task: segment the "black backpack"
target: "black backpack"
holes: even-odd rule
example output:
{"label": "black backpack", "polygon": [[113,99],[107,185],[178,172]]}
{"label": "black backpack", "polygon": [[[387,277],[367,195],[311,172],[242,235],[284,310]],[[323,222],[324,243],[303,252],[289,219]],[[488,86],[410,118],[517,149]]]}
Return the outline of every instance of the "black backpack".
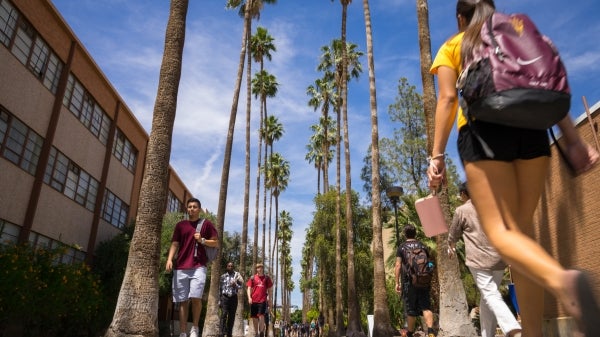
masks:
{"label": "black backpack", "polygon": [[427,252],[424,247],[405,247],[404,251],[405,253],[405,270],[411,285],[417,288],[428,288],[430,285],[433,277],[434,265],[430,260]]}

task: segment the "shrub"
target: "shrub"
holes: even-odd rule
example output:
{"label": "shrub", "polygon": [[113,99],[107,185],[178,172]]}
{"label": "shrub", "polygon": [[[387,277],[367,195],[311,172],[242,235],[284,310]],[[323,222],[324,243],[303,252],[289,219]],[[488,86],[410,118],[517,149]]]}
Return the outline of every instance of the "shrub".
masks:
{"label": "shrub", "polygon": [[64,249],[56,249],[34,248],[28,245],[20,245],[10,244],[0,246],[0,304],[0,330],[9,325],[19,324],[23,328],[24,336],[86,336],[90,334],[94,326],[96,318],[103,306],[103,299],[98,278],[90,270],[88,266],[82,263],[74,264],[62,264],[57,262],[59,257],[64,253]]}

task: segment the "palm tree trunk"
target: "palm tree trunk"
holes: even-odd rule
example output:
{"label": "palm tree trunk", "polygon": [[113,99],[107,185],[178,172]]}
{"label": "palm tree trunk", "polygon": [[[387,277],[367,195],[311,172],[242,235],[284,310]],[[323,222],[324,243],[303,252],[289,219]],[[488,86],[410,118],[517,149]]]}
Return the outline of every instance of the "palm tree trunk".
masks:
{"label": "palm tree trunk", "polygon": [[[248,66],[246,74],[247,84],[246,119],[245,142],[246,140],[245,155],[245,168],[244,201],[244,205],[242,229],[242,240],[240,250],[240,259],[238,269],[245,281],[246,278],[246,266],[248,239],[249,200],[250,186],[250,166],[251,158],[250,154],[251,142],[251,83],[251,54],[246,52]],[[235,315],[233,335],[237,337],[244,337],[244,305],[246,300],[245,291],[238,296],[238,304]],[[249,41],[249,36],[251,29],[246,29],[246,41]],[[248,22],[244,21],[244,25],[251,26],[251,19],[249,18]]]}
{"label": "palm tree trunk", "polygon": [[[341,233],[342,229],[341,218],[341,140],[341,127],[340,129],[341,114],[339,108],[335,108],[336,112],[338,127],[336,137],[337,138],[336,145],[336,227],[336,284],[341,285],[342,283],[342,274],[341,267],[342,261],[341,244]],[[344,322],[343,300],[342,287],[338,286],[336,289],[335,322],[336,328],[336,336],[339,337],[345,335]]]}
{"label": "palm tree trunk", "polygon": [[160,253],[160,241],[163,216],[165,212],[168,189],[168,170],[174,121],[175,117],[182,62],[182,56],[185,39],[185,30],[188,5],[188,0],[172,0],[166,30],[164,52],[160,72],[158,89],[153,114],[152,128],[149,139],[135,227],[130,247],[126,270],[112,322],[105,335],[107,337],[132,335],[154,337],[158,336],[158,286]]}
{"label": "palm tree trunk", "polygon": [[342,0],[342,32],[341,36],[342,46],[342,78],[341,82],[342,114],[344,134],[343,133],[344,146],[346,198],[346,213],[347,251],[347,277],[348,281],[347,288],[348,316],[348,320],[347,335],[351,334],[356,335],[362,332],[360,317],[360,309],[356,291],[354,256],[354,232],[352,224],[353,219],[352,202],[351,173],[348,123],[347,112],[347,102],[348,64],[346,34],[346,29],[347,7],[350,0]]}
{"label": "palm tree trunk", "polygon": [[374,283],[374,316],[373,337],[386,337],[396,335],[397,331],[392,326],[388,306],[388,301],[386,287],[386,281],[383,246],[381,215],[381,204],[379,154],[379,148],[378,119],[376,95],[375,74],[369,1],[363,0],[363,6],[366,30],[366,39],[369,77],[371,123],[372,127],[371,132],[371,156],[372,171],[371,184],[373,237]]}
{"label": "palm tree trunk", "polygon": [[[227,196],[232,149],[239,98],[243,76],[245,59],[248,43],[247,39],[250,19],[248,9],[253,0],[248,0],[246,10],[245,10],[243,39],[239,59],[239,64],[229,122],[224,155],[217,213],[217,222],[216,227],[219,237],[222,238],[223,234]],[[220,269],[221,263],[221,254],[217,254],[216,258],[212,264],[210,286],[203,332],[203,336],[216,335],[219,330],[219,318],[218,313]]]}
{"label": "palm tree trunk", "polygon": [[[267,154],[268,150],[268,143],[266,134],[265,132],[264,139],[264,153],[263,164],[264,168],[263,191],[263,206],[262,229],[262,258],[261,262],[266,264],[266,253],[267,255],[266,246],[266,220],[267,198],[267,162],[268,158]],[[263,123],[262,127],[266,132],[267,119],[268,115],[266,109],[266,97],[262,97],[261,101],[263,113]],[[270,269],[267,273],[273,273]]]}

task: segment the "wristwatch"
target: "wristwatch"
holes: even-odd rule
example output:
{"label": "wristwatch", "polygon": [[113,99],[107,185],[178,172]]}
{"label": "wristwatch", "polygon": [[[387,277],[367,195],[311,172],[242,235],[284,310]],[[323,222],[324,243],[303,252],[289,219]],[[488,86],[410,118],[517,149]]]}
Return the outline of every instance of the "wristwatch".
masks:
{"label": "wristwatch", "polygon": [[202,237],[201,240],[201,244],[204,245],[205,245],[206,239]]}

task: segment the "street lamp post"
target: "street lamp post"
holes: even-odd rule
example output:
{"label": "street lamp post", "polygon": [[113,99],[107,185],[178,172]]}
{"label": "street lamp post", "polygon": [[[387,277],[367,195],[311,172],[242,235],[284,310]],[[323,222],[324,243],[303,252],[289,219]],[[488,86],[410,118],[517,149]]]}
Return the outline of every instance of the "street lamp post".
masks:
{"label": "street lamp post", "polygon": [[398,186],[392,186],[386,189],[386,194],[388,198],[389,198],[393,205],[395,214],[395,230],[396,242],[396,246],[398,246],[400,241],[399,234],[398,221],[398,217],[397,208],[400,196],[404,195],[403,194],[403,190],[402,187]]}

